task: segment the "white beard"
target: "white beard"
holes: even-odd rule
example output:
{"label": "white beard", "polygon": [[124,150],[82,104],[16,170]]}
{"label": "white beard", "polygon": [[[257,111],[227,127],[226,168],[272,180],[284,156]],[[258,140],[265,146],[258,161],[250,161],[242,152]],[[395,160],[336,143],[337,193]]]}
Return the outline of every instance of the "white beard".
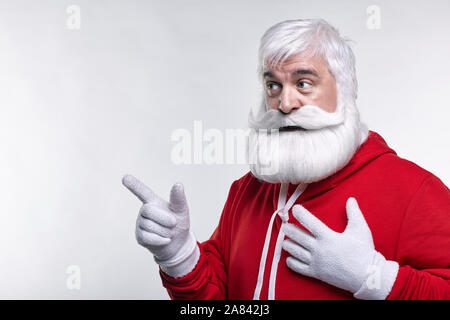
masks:
{"label": "white beard", "polygon": [[[255,115],[252,111],[249,116],[249,125],[252,130],[249,138],[247,154],[251,172],[257,179],[272,183],[289,183],[294,184],[315,182],[326,178],[343,168],[351,159],[362,143],[367,139],[368,129],[360,120],[358,111],[354,102],[346,103],[341,103],[339,98],[336,112],[329,113],[315,106],[304,106],[292,113],[286,115],[277,110],[266,111],[265,99]],[[308,130],[281,131],[277,129],[284,126],[300,126]]]}

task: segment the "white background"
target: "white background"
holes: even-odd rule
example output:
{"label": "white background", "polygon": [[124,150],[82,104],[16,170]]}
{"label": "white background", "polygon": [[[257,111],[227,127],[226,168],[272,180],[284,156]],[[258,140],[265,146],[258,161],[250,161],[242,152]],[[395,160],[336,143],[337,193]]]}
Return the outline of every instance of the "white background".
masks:
{"label": "white background", "polygon": [[[449,148],[450,84],[449,1],[255,1],[161,1],[7,1],[1,0],[0,8],[0,299],[167,299],[168,295],[162,286],[157,267],[150,253],[136,243],[134,236],[135,222],[140,202],[121,185],[122,175],[131,173],[145,181],[154,191],[166,198],[173,183],[180,180],[184,183],[190,206],[193,231],[200,241],[207,240],[216,226],[231,183],[249,171],[245,165],[176,165],[171,162],[171,133],[178,128],[193,130],[193,120],[202,120],[204,129],[246,128],[248,110],[259,101],[260,85],[256,77],[257,53],[260,38],[267,28],[282,20],[304,18],[325,18],[353,41],[360,89],[358,103],[363,119],[371,129],[380,133],[397,153],[437,175],[446,185],[450,181]],[[81,9],[81,30],[69,30],[66,25],[69,14],[65,11],[72,3]],[[369,5],[377,5],[381,10],[381,30],[370,30],[366,25]],[[81,289],[68,290],[66,269],[71,265],[79,266],[81,273]]]}

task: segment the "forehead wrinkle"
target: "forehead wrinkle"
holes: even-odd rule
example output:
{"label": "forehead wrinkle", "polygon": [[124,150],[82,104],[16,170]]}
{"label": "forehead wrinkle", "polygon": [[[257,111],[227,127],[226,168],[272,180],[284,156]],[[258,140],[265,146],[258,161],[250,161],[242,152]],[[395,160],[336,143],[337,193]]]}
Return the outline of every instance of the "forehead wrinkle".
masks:
{"label": "forehead wrinkle", "polygon": [[[300,75],[309,75],[313,76],[317,78],[320,78],[319,74],[313,69],[315,68],[299,68],[301,69],[297,69],[290,73],[291,76],[294,77]],[[277,79],[274,74],[270,71],[267,71],[263,73],[263,78],[272,78]]]}

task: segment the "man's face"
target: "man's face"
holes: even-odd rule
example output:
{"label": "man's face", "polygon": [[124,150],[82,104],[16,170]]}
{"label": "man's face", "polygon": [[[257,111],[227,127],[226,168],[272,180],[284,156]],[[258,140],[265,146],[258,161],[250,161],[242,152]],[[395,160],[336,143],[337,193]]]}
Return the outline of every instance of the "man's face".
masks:
{"label": "man's face", "polygon": [[275,110],[280,109],[283,113],[288,114],[297,110],[306,105],[314,105],[327,112],[332,113],[336,111],[337,101],[337,92],[335,80],[333,76],[330,72],[324,59],[320,57],[311,57],[299,55],[295,55],[288,59],[278,68],[264,72],[264,83],[267,108]]}
{"label": "man's face", "polygon": [[259,108],[250,112],[249,119],[250,128],[257,129],[249,140],[250,170],[256,178],[271,183],[289,182],[293,184],[302,183],[310,183],[322,180],[344,167],[354,154],[367,135],[367,129],[361,125],[358,111],[354,102],[350,97],[341,96],[341,92],[337,92],[335,80],[329,70],[326,62],[323,58],[307,56],[303,54],[293,56],[278,67],[266,70],[263,75],[265,88],[264,98]]}

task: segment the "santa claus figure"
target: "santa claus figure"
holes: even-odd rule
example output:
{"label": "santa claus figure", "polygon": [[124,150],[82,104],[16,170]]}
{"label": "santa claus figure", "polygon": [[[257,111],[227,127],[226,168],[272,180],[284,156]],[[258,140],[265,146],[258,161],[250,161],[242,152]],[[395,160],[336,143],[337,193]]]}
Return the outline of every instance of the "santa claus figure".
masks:
{"label": "santa claus figure", "polygon": [[398,156],[375,131],[371,131],[361,122],[356,104],[357,90],[354,53],[336,29],[321,19],[284,21],[273,26],[262,36],[259,54],[259,74],[264,90],[260,106],[249,113],[249,125],[252,131],[248,144],[250,171],[232,184],[218,226],[209,240],[199,243],[190,230],[188,206],[181,183],[173,185],[168,202],[164,200],[131,175],[123,177],[123,182],[143,203],[137,221],[136,236],[139,243],[150,250],[159,266],[163,283],[172,299],[450,299],[450,191],[436,176],[413,163]]}

